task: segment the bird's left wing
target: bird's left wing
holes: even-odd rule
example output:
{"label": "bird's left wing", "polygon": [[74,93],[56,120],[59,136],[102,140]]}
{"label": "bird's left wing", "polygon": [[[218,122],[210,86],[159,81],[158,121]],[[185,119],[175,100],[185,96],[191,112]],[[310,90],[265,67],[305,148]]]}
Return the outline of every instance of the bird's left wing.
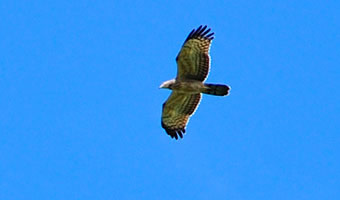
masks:
{"label": "bird's left wing", "polygon": [[197,30],[193,29],[192,31],[188,36],[185,41],[176,59],[178,68],[177,75],[176,79],[192,79],[200,81],[204,81],[207,77],[209,72],[210,64],[210,60],[209,51],[211,42],[213,39],[213,33],[209,33],[211,29],[207,29],[207,26],[201,26],[196,29]]}
{"label": "bird's left wing", "polygon": [[190,117],[194,112],[198,106],[201,98],[201,94],[185,94],[173,91],[170,96],[167,100],[163,105],[162,116],[162,127],[166,130],[167,134],[174,138],[178,139],[178,136],[182,138],[185,132],[185,128],[188,122]]}

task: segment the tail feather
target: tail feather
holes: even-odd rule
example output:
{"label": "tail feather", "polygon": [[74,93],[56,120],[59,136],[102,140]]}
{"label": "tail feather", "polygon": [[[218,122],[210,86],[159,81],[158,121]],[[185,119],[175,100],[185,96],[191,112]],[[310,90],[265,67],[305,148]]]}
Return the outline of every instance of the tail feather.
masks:
{"label": "tail feather", "polygon": [[203,93],[213,95],[220,96],[224,96],[229,94],[230,87],[226,85],[218,84],[205,84],[203,85],[207,88],[203,91]]}

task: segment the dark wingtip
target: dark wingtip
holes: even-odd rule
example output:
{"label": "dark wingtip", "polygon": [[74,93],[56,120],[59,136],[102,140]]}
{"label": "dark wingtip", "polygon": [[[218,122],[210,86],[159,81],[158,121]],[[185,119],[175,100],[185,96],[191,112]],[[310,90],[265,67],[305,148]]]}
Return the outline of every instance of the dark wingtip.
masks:
{"label": "dark wingtip", "polygon": [[213,34],[214,36],[214,32],[210,33],[208,33],[212,30],[209,28],[207,29],[208,26],[206,25],[200,25],[197,29],[193,29],[189,34],[186,39],[184,43],[191,39],[200,38],[209,39],[207,40],[212,40],[214,39]]}
{"label": "dark wingtip", "polygon": [[168,126],[167,128],[163,122],[162,121],[162,126],[165,130],[166,132],[171,138],[175,138],[177,141],[179,137],[182,138],[183,138],[183,136],[185,132],[185,128],[170,129]]}
{"label": "dark wingtip", "polygon": [[183,138],[184,132],[185,134],[185,129],[165,129],[167,134],[172,138],[175,138],[177,140],[179,138]]}

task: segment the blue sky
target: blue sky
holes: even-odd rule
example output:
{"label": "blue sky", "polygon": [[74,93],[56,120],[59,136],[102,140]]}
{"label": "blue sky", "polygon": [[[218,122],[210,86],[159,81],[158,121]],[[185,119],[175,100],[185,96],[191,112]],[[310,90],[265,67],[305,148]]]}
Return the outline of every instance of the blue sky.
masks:
{"label": "blue sky", "polygon": [[[339,15],[340,3],[336,1],[180,1],[167,1],[160,3],[153,1],[19,1],[5,1],[0,4],[0,112],[0,199],[238,199],[300,199],[340,199],[340,142],[339,129],[340,103]],[[167,136],[160,124],[161,106],[171,91],[157,89],[162,82],[175,77],[176,71],[175,58],[188,32],[202,24],[211,27],[215,35],[211,50],[212,66],[207,82],[226,83],[232,87],[230,97],[204,96],[199,108],[191,119],[184,139],[176,141]]]}

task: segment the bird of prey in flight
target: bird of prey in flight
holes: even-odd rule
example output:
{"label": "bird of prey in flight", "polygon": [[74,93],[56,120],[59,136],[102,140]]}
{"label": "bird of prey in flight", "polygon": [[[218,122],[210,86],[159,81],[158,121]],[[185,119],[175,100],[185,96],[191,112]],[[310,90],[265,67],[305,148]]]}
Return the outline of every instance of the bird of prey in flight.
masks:
{"label": "bird of prey in flight", "polygon": [[207,29],[207,26],[199,26],[198,28],[192,30],[186,39],[179,53],[176,58],[177,64],[177,74],[176,78],[165,82],[161,84],[160,88],[164,88],[172,90],[172,92],[167,101],[163,104],[161,125],[165,130],[167,134],[176,139],[183,138],[183,134],[185,133],[185,129],[190,117],[199,105],[201,97],[201,93],[219,96],[224,96],[228,95],[230,88],[229,86],[221,84],[209,84],[204,82],[208,75],[210,66],[210,58],[209,51],[211,42],[212,42],[214,33],[210,33],[211,28]]}

